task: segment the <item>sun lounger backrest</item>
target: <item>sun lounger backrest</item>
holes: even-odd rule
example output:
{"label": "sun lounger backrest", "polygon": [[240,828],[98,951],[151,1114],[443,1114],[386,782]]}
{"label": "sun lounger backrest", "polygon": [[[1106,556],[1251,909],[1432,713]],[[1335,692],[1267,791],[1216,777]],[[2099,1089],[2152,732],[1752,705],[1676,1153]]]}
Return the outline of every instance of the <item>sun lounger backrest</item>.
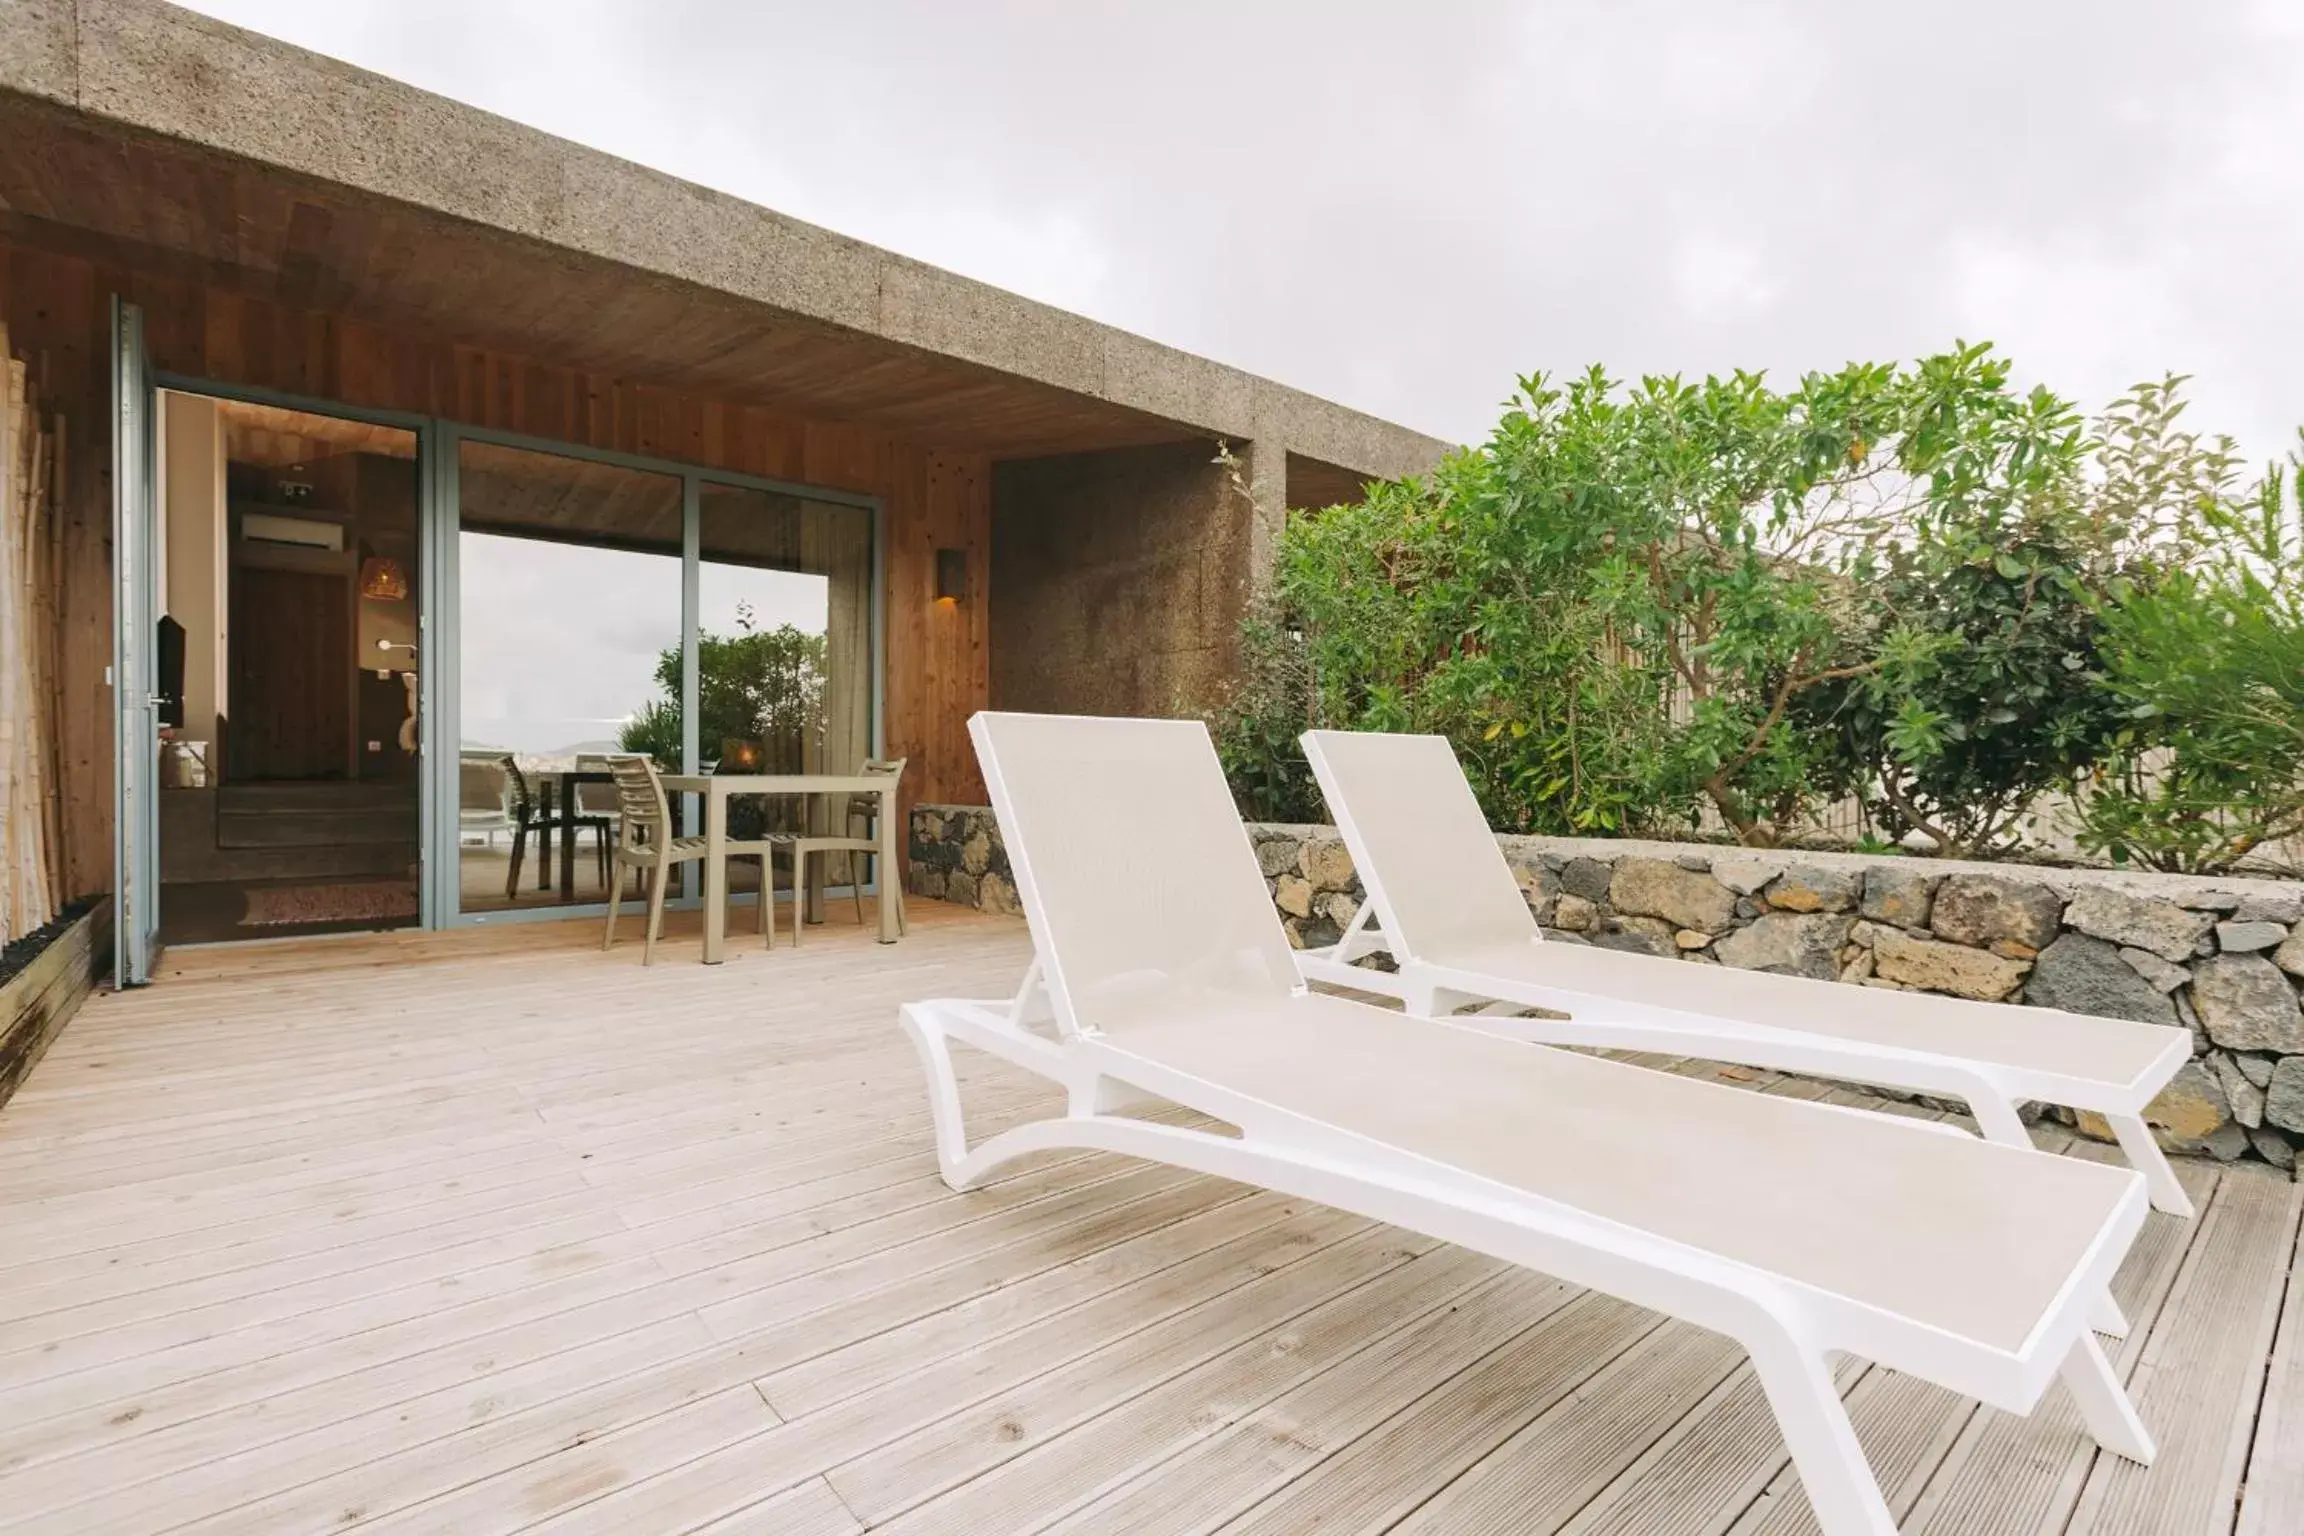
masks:
{"label": "sun lounger backrest", "polygon": [[1226,1001],[1288,996],[1297,984],[1291,954],[1206,729],[1200,722],[985,713],[972,717],[970,727],[1022,902],[1033,929],[1056,1017],[1067,1030],[1120,1031],[1133,1021],[1220,1010]]}
{"label": "sun lounger backrest", "polygon": [[1385,930],[1410,956],[1431,961],[1444,953],[1535,940],[1538,929],[1448,741],[1438,736],[1314,730],[1303,735],[1307,756]]}

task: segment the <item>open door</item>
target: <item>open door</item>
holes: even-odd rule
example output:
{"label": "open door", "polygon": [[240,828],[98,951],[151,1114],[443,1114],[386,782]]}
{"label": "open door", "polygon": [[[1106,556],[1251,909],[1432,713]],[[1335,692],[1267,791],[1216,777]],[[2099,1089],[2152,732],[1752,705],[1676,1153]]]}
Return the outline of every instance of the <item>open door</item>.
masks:
{"label": "open door", "polygon": [[159,699],[157,695],[157,501],[152,419],[155,399],[145,347],[141,310],[115,295],[112,301],[112,374],[114,611],[115,803],[115,983],[123,988],[148,983],[158,952],[158,815]]}

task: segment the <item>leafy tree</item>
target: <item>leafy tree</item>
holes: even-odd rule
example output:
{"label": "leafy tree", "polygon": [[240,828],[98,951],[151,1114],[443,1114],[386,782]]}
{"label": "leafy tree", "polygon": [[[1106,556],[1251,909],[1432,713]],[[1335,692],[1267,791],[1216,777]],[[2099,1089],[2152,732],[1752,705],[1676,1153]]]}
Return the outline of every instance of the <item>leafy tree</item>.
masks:
{"label": "leafy tree", "polygon": [[[2284,682],[2268,678],[2295,611],[2281,599],[2283,558],[2259,533],[2243,577],[2229,566],[2238,464],[2229,443],[2186,433],[2179,377],[2140,387],[2089,429],[2071,403],[2042,388],[2017,389],[2006,359],[1965,344],[1903,368],[1859,363],[1779,392],[1757,374],[1619,385],[1596,369],[1564,382],[1527,378],[1488,441],[1422,478],[1372,486],[1362,502],[1288,520],[1272,598],[1244,630],[1245,678],[1217,732],[1236,791],[1249,814],[1296,817],[1317,811],[1293,738],[1308,723],[1450,735],[1493,822],[1522,830],[1612,834],[1720,824],[1748,843],[1776,843],[1828,799],[1858,795],[1891,835],[1923,834],[1945,853],[1981,853],[2013,847],[2045,794],[2088,782],[2099,841],[2140,858],[2149,784],[2169,803],[2253,804],[2226,844],[2151,857],[2217,859],[2278,833],[2292,775],[2270,739]],[[2246,672],[2178,700],[2172,663],[2180,646]],[[2218,611],[2220,650],[2189,629]],[[2201,721],[2175,746],[2176,716]]]}
{"label": "leafy tree", "polygon": [[1267,822],[1314,822],[1324,819],[1321,798],[1299,740],[1302,731],[1321,722],[1311,709],[1309,660],[1302,630],[1288,617],[1264,600],[1242,625],[1242,664],[1225,704],[1210,720],[1218,752],[1243,815]]}
{"label": "leafy tree", "polygon": [[1898,515],[1858,548],[1847,569],[1865,593],[1865,648],[1895,661],[1809,701],[1809,724],[1837,734],[1843,749],[1841,791],[1864,798],[1878,824],[1894,837],[1920,833],[1942,854],[1976,855],[2011,843],[2037,801],[2095,759],[2115,726],[2117,710],[2103,690],[2102,609],[2141,557],[2135,508],[2115,507],[2102,491],[2120,478],[2085,473],[2089,447],[2075,409],[2043,388],[2020,396],[2007,388],[2007,364],[1971,347],[1922,361],[1910,379],[1897,467],[1906,480]]}
{"label": "leafy tree", "polygon": [[1528,378],[1487,445],[1451,459],[1429,478],[1373,487],[1365,502],[1291,522],[1281,550],[1280,602],[1300,623],[1311,681],[1309,714],[1353,726],[1444,731],[1456,740],[1496,821],[1532,830],[1614,833],[1688,827],[1707,809],[1746,842],[1773,843],[1843,777],[1844,742],[1814,725],[1812,699],[1861,679],[1894,690],[1928,652],[1894,615],[1880,616],[1862,561],[1930,499],[1998,503],[2018,496],[2033,450],[2002,439],[2051,430],[2054,403],[2010,396],[2003,362],[1966,347],[1910,373],[1862,363],[1779,392],[1756,374],[1618,385],[1597,368],[1562,384]]}
{"label": "leafy tree", "polygon": [[661,772],[681,772],[683,736],[676,676],[668,697],[649,700],[619,729],[619,747],[623,752],[643,754],[651,758]]}
{"label": "leafy tree", "polygon": [[2153,583],[2137,585],[2106,613],[2111,663],[2107,685],[2124,718],[2113,744],[2083,785],[2079,841],[2092,852],[2162,870],[2220,872],[2281,839],[2304,835],[2304,535],[2302,448],[2239,497],[2228,494],[2233,476],[2221,465],[2172,476],[2193,515],[2165,532],[2183,562]]}
{"label": "leafy tree", "polygon": [[1862,676],[1810,700],[1807,724],[1838,735],[1843,749],[1841,790],[1864,799],[1877,825],[1893,838],[1919,833],[1942,855],[1973,856],[2011,845],[2039,800],[2095,760],[2117,727],[2119,710],[2103,687],[2103,620],[2084,556],[2050,527],[2021,524],[1996,530],[1964,522],[1931,530],[1908,545],[1885,550],[1871,576],[1877,601],[1874,622],[1901,626],[1902,637],[1879,642],[1907,647],[1902,666]]}
{"label": "leafy tree", "polygon": [[[698,634],[699,744],[706,755],[717,754],[726,741],[760,742],[769,764],[799,768],[805,743],[821,741],[825,685],[825,638],[788,624],[771,629],[759,628],[751,606],[739,603],[734,635]],[[667,771],[678,771],[683,731],[680,696],[682,658],[680,646],[661,651],[654,675],[662,696],[647,703],[620,729],[619,741],[624,751],[646,753]]]}

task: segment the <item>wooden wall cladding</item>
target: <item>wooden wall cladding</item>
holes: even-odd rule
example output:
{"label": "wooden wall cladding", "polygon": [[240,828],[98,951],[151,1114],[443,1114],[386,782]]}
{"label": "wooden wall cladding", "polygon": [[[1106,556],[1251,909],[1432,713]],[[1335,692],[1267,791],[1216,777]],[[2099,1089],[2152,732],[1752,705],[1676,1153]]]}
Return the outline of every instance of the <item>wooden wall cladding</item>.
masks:
{"label": "wooden wall cladding", "polygon": [[[49,398],[74,422],[65,542],[64,762],[80,793],[64,834],[72,890],[101,890],[110,883],[111,717],[105,675],[110,646],[108,299],[115,290],[143,308],[153,365],[164,372],[410,414],[880,497],[885,510],[885,734],[888,753],[910,757],[906,799],[979,804],[985,798],[965,723],[988,699],[987,608],[990,476],[987,458],[904,441],[853,424],[805,419],[732,400],[709,398],[506,352],[463,346],[138,270],[108,270],[82,258],[0,242],[0,314]],[[968,550],[971,590],[965,603],[937,604],[932,597],[936,549]]]}

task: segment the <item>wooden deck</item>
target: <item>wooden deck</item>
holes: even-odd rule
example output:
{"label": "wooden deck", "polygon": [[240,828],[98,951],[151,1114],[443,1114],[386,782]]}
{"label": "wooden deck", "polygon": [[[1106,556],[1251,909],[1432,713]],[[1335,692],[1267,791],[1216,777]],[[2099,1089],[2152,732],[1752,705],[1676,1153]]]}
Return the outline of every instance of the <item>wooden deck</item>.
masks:
{"label": "wooden deck", "polygon": [[[93,1000],[0,1119],[0,1532],[104,1532],[957,1532],[1784,1533],[1813,1527],[1750,1374],[1733,1345],[1612,1300],[1314,1206],[1097,1155],[1048,1162],[965,1197],[935,1179],[917,1067],[892,1012],[908,996],[1006,991],[1027,954],[1022,926],[920,902],[914,938],[884,949],[844,922],[770,955],[746,935],[729,966],[699,967],[693,929],[645,972],[634,943],[603,956],[589,923],[179,951],[156,988]],[[2116,1289],[2138,1329],[2116,1352],[2163,1450],[2149,1473],[2094,1454],[2059,1396],[2025,1421],[1852,1362],[1844,1376],[1856,1423],[1908,1532],[1945,1536],[2286,1536],[2304,1527],[2304,1328],[2298,1186],[2264,1172],[2184,1166],[2203,1215],[2191,1225],[2154,1215]],[[963,1064],[981,1130],[1045,1110],[1053,1095],[981,1057]]]}

